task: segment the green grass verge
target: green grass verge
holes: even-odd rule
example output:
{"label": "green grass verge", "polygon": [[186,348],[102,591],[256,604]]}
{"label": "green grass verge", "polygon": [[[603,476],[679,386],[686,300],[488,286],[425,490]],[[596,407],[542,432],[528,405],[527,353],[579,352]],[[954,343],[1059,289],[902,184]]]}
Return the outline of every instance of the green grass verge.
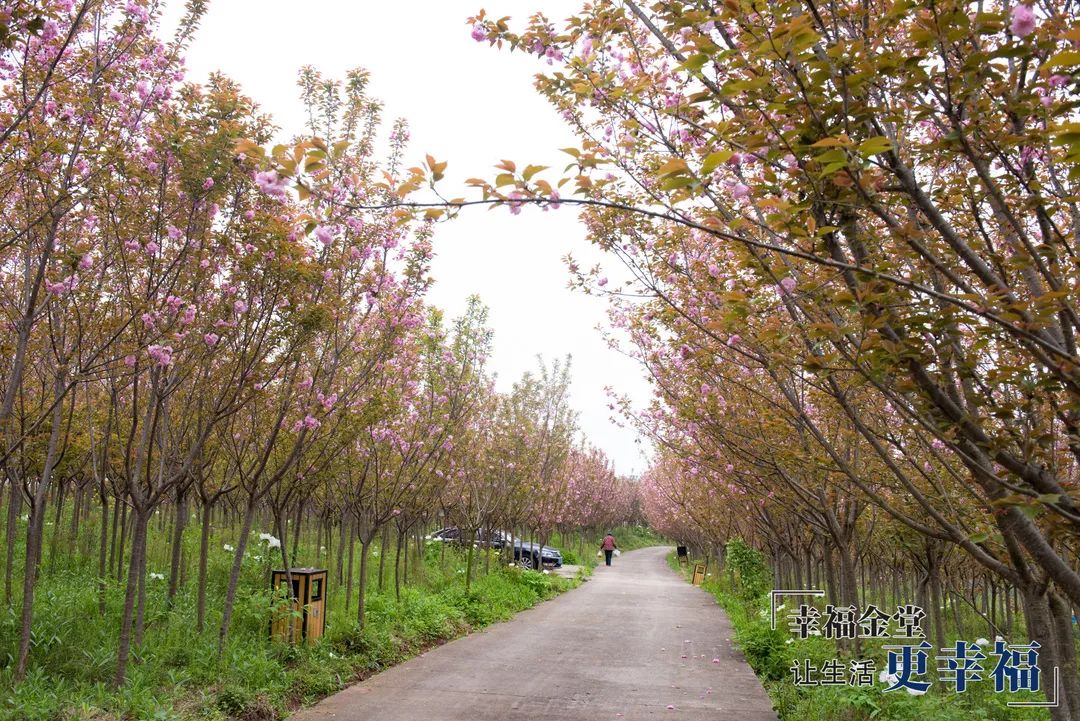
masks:
{"label": "green grass verge", "polygon": [[[231,554],[216,551],[211,560],[207,626],[203,633],[196,633],[194,586],[188,583],[168,608],[164,581],[148,580],[145,642],[136,651],[128,685],[118,690],[111,687],[122,598],[122,585],[113,582],[107,590],[105,616],[99,614],[90,565],[60,558],[46,569],[37,589],[31,671],[25,681],[13,684],[11,655],[17,645],[17,616],[14,608],[0,612],[0,645],[8,653],[0,673],[0,721],[51,721],[63,719],[182,721],[273,721],[382,669],[405,660],[426,649],[503,619],[573,587],[577,581],[506,566],[493,557],[490,574],[475,577],[469,594],[464,591],[464,556],[459,550],[429,547],[423,564],[410,568],[410,584],[402,588],[400,602],[395,597],[390,563],[383,593],[373,590],[368,597],[366,626],[362,634],[356,626],[355,601],[347,614],[344,607],[344,591],[331,579],[326,637],[317,646],[291,646],[267,640],[270,600],[267,580],[270,564],[264,560],[245,561],[231,637],[222,655],[217,654],[220,595],[226,581]],[[370,586],[376,588],[376,556]]]}

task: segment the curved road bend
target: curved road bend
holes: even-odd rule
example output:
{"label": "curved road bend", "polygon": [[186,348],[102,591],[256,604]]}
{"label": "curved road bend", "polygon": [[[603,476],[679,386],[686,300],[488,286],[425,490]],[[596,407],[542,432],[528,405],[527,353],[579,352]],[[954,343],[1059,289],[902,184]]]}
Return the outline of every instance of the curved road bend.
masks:
{"label": "curved road bend", "polygon": [[709,594],[686,583],[666,566],[667,548],[648,548],[623,554],[610,568],[600,566],[583,586],[480,632],[452,642],[370,678],[290,717],[290,721],[629,721],[660,718],[701,721],[776,721],[769,699],[750,667],[733,647],[731,625]]}

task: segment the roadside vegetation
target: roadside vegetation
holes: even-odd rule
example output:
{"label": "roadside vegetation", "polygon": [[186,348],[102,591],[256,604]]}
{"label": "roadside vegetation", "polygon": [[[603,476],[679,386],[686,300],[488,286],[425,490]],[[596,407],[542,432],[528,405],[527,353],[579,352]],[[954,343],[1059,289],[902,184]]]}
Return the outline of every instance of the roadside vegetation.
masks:
{"label": "roadside vegetation", "polygon": [[[1042,694],[995,694],[990,682],[973,683],[967,692],[958,694],[936,682],[924,695],[912,695],[902,690],[884,694],[887,685],[879,676],[886,667],[886,652],[880,647],[890,641],[864,642],[857,656],[834,640],[818,637],[801,640],[788,629],[785,615],[792,612],[796,599],[787,599],[777,615],[777,630],[771,629],[769,599],[773,579],[764,555],[735,538],[726,545],[723,566],[712,559],[703,589],[714,596],[733,624],[735,642],[763,684],[782,721],[1033,721],[1050,718],[1046,709],[1009,709],[1007,701],[1044,701]],[[809,658],[811,667],[819,668],[830,659],[841,659],[846,667],[851,658],[875,660],[874,685],[869,687],[838,686],[798,687],[793,683],[792,666]],[[692,559],[687,566],[680,566],[674,552],[668,556],[669,565],[690,581],[694,563],[706,562],[704,558]],[[970,630],[982,621],[976,614],[961,611]],[[946,631],[950,644],[961,638],[953,627]],[[936,663],[931,660],[928,677],[936,678]],[[815,604],[823,612],[825,600]],[[909,602],[901,599],[889,599],[895,603]],[[964,640],[977,640],[969,633]]]}
{"label": "roadside vegetation", "polygon": [[[233,630],[221,655],[217,651],[218,610],[211,611],[205,631],[195,631],[196,594],[193,586],[183,586],[170,603],[165,580],[156,573],[167,557],[166,543],[151,542],[144,643],[140,646],[127,685],[117,690],[110,681],[115,661],[114,619],[123,605],[122,588],[111,584],[105,595],[106,615],[99,615],[97,595],[86,591],[95,581],[94,572],[76,557],[59,552],[46,563],[39,594],[41,624],[35,631],[33,650],[35,664],[24,682],[13,686],[11,664],[0,672],[0,687],[6,688],[0,712],[2,721],[52,721],[60,719],[132,719],[162,721],[211,720],[271,721],[426,649],[498,621],[572,587],[577,582],[507,564],[494,553],[467,593],[464,587],[466,553],[456,545],[428,543],[422,558],[410,549],[395,593],[392,546],[374,548],[364,630],[356,625],[355,598],[347,609],[346,590],[331,573],[325,638],[316,646],[272,642],[267,634],[272,600],[268,580],[274,561],[271,550],[256,537],[243,560]],[[208,571],[209,608],[219,609],[233,556],[223,546],[236,542],[230,533],[215,533]],[[18,638],[17,617],[9,610],[0,622],[0,642],[9,649]],[[328,559],[304,542],[297,557],[300,564],[320,565]],[[188,552],[196,551],[196,537],[184,539]]]}

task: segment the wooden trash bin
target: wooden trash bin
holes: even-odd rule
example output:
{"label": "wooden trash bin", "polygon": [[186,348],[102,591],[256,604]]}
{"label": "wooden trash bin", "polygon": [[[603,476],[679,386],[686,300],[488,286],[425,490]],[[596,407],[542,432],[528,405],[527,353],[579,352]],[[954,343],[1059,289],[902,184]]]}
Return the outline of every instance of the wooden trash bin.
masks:
{"label": "wooden trash bin", "polygon": [[702,563],[700,564],[695,564],[692,581],[694,586],[698,586],[702,585],[706,577],[707,565]]}
{"label": "wooden trash bin", "polygon": [[[290,623],[293,629],[291,639],[295,643],[303,639],[308,645],[313,644],[323,636],[325,630],[327,569],[294,568],[290,570],[292,578],[292,607],[295,613],[291,616],[276,611],[271,620],[271,636],[275,641],[290,642]],[[285,569],[274,569],[272,573],[271,586],[276,592],[286,584],[287,577]]]}

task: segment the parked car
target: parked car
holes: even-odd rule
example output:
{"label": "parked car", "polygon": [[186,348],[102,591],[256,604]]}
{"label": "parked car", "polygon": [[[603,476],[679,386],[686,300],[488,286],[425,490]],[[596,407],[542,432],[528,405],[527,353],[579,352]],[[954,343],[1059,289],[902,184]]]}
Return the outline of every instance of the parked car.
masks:
{"label": "parked car", "polygon": [[460,530],[455,527],[446,527],[426,536],[426,540],[441,542],[460,541]]}
{"label": "parked car", "polygon": [[[473,543],[478,546],[486,539],[490,548],[498,550],[503,548],[513,538],[507,531],[478,531],[475,537]],[[462,542],[461,531],[456,527],[446,527],[426,536],[426,540],[441,542]]]}
{"label": "parked car", "polygon": [[560,550],[545,546],[541,547],[533,543],[527,543],[517,540],[514,544],[514,562],[524,566],[534,568],[539,568],[537,561],[538,554],[544,566],[559,568],[563,566],[563,559]]}

